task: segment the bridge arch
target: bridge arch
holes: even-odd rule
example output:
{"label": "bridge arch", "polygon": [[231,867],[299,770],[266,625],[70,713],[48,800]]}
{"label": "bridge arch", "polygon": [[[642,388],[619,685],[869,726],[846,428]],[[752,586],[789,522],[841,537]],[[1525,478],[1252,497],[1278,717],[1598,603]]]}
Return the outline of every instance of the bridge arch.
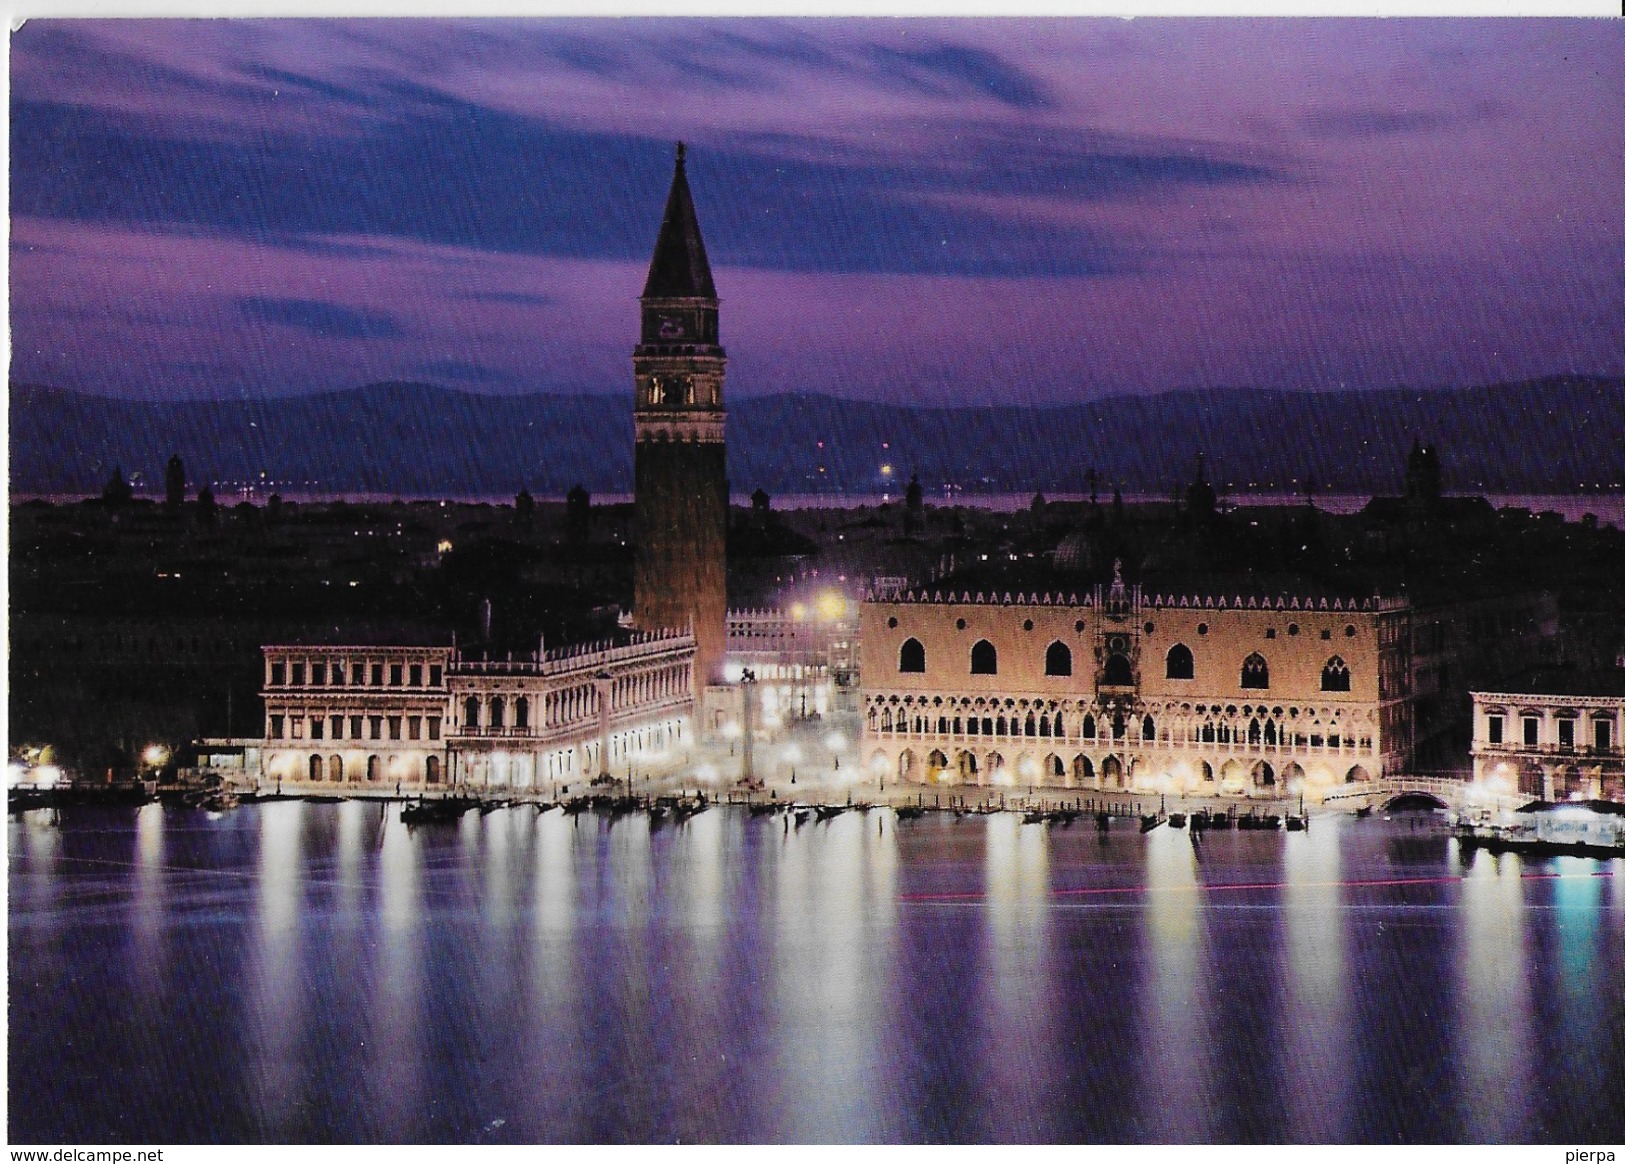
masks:
{"label": "bridge arch", "polygon": [[1421,809],[1446,809],[1450,807],[1445,801],[1433,793],[1415,790],[1404,790],[1391,795],[1382,804],[1384,811],[1401,811]]}

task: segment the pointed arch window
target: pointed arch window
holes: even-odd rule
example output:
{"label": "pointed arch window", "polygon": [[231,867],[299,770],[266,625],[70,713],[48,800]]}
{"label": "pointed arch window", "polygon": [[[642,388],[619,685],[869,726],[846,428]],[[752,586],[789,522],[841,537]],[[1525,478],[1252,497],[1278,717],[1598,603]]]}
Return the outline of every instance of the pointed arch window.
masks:
{"label": "pointed arch window", "polygon": [[1260,654],[1252,653],[1242,663],[1240,687],[1247,689],[1269,689],[1269,674],[1267,662]]}
{"label": "pointed arch window", "polygon": [[902,644],[899,655],[899,671],[903,673],[924,673],[926,668],[925,661],[925,651],[922,643],[914,638],[909,638]]}
{"label": "pointed arch window", "polygon": [[992,675],[997,673],[997,652],[993,644],[987,640],[983,639],[974,644],[971,650],[970,663],[970,674]]}
{"label": "pointed arch window", "polygon": [[1349,668],[1342,658],[1334,655],[1324,666],[1321,678],[1321,690],[1329,692],[1348,692],[1351,688],[1351,678]]}
{"label": "pointed arch window", "polygon": [[1141,738],[1146,741],[1153,741],[1157,738],[1154,718],[1149,714],[1144,717],[1141,726]]}
{"label": "pointed arch window", "polygon": [[1057,640],[1049,645],[1046,652],[1045,671],[1046,676],[1072,676],[1072,655],[1069,647],[1064,643]]}
{"label": "pointed arch window", "polygon": [[1166,678],[1171,679],[1192,679],[1194,675],[1194,665],[1192,653],[1188,647],[1181,643],[1177,643],[1167,652],[1166,663]]}
{"label": "pointed arch window", "polygon": [[1107,657],[1102,678],[1103,685],[1117,687],[1134,686],[1134,681],[1132,667],[1127,657],[1121,654],[1113,653]]}

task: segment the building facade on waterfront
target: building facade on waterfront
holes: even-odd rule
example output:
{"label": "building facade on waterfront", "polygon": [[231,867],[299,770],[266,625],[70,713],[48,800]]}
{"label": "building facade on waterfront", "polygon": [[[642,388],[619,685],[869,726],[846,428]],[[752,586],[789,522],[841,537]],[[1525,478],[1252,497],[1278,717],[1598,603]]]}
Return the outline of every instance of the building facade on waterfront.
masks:
{"label": "building facade on waterfront", "polygon": [[259,785],[322,791],[418,792],[440,788],[524,793],[602,777],[650,774],[678,762],[692,738],[691,712],[694,639],[681,631],[626,634],[623,639],[535,651],[521,658],[464,655],[454,647],[265,646],[265,733],[250,774]]}
{"label": "building facade on waterfront", "polygon": [[871,773],[923,784],[1028,785],[1234,795],[1316,792],[1406,769],[1411,757],[1409,606],[1402,598],[1144,594],[1120,578],[1082,594],[906,592],[862,603],[864,757]]}
{"label": "building facade on waterfront", "polygon": [[726,640],[728,483],[726,473],[724,382],[726,355],[719,336],[719,305],[686,176],[684,146],[679,142],[670,192],[641,300],[641,336],[634,352],[634,505],[637,529],[633,611],[638,628],[689,628],[695,637],[698,684],[720,684]]}
{"label": "building facade on waterfront", "polygon": [[1625,799],[1625,670],[1590,672],[1541,667],[1506,683],[1504,690],[1472,691],[1473,731],[1471,750],[1474,782],[1498,793],[1515,793],[1550,801],[1573,799]]}

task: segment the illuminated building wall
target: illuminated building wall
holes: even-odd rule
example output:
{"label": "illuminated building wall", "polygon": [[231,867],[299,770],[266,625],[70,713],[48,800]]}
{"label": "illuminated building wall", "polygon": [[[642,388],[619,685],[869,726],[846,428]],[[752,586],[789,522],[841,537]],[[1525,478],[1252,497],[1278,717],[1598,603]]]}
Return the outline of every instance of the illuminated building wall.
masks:
{"label": "illuminated building wall", "polygon": [[583,644],[496,659],[466,656],[449,647],[272,646],[264,648],[266,723],[260,781],[332,791],[402,791],[454,787],[524,791],[611,775],[646,774],[678,762],[691,739],[693,636],[676,632],[633,633],[626,641]]}
{"label": "illuminated building wall", "polygon": [[1473,691],[1472,765],[1474,782],[1498,794],[1516,793],[1547,800],[1606,798],[1625,801],[1625,671],[1572,672],[1550,669],[1529,674],[1503,691]]}
{"label": "illuminated building wall", "polygon": [[908,593],[862,603],[864,755],[872,773],[921,783],[1031,785],[1240,795],[1315,792],[1401,770],[1410,762],[1408,607],[1402,600],[1326,596],[1145,595],[1119,581],[1083,594]]}

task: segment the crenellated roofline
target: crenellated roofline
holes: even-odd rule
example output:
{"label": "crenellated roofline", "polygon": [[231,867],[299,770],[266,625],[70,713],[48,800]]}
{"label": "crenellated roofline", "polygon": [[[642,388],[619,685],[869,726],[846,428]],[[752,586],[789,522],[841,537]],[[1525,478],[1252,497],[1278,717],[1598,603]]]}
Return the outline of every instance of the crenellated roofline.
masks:
{"label": "crenellated roofline", "polygon": [[[1408,599],[1382,596],[1175,594],[1144,594],[1135,589],[1135,607],[1142,609],[1268,610],[1282,611],[1378,613],[1407,609]],[[999,592],[909,589],[887,597],[877,597],[873,590],[867,591],[862,602],[872,605],[901,604],[1015,606],[1038,606],[1094,608],[1114,605],[1099,586],[1091,592]]]}

